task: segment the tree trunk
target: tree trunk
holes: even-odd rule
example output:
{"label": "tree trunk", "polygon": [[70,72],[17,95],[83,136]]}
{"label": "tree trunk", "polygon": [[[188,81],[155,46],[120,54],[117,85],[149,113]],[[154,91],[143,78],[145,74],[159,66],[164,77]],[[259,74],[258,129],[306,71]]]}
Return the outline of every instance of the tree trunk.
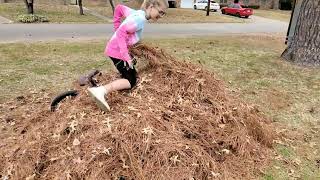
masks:
{"label": "tree trunk", "polygon": [[109,0],[109,2],[112,8],[113,13],[114,15],[114,9],[115,9],[113,0]]}
{"label": "tree trunk", "polygon": [[279,0],[273,0],[273,9],[278,10],[279,8]]}
{"label": "tree trunk", "polygon": [[208,0],[206,12],[206,16],[209,16],[210,10],[210,1],[212,0]]}
{"label": "tree trunk", "polygon": [[80,15],[84,15],[82,3],[82,0],[78,0],[80,12]]}
{"label": "tree trunk", "polygon": [[297,64],[304,65],[310,65],[319,66],[320,64],[320,5],[320,0],[303,0],[301,6],[300,12],[298,16],[298,20],[292,40],[289,44],[285,51],[282,53],[281,57],[286,60]]}
{"label": "tree trunk", "polygon": [[28,14],[33,14],[34,13],[33,6],[34,0],[24,0],[27,10]]}

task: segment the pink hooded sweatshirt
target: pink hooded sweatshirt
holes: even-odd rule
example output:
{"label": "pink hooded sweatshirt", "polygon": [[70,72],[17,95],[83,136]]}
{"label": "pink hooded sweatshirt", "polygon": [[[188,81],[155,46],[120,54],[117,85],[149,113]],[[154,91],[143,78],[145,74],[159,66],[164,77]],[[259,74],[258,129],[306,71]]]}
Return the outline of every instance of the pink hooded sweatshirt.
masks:
{"label": "pink hooded sweatshirt", "polygon": [[[105,50],[104,55],[123,60],[124,61],[130,61],[131,59],[128,51],[128,47],[133,45],[139,42],[143,31],[145,22],[146,22],[145,11],[141,10],[134,10],[130,8],[123,5],[117,5],[115,9],[114,18],[113,17],[114,29],[115,32],[107,44]],[[124,19],[122,23],[121,22],[122,19]]]}

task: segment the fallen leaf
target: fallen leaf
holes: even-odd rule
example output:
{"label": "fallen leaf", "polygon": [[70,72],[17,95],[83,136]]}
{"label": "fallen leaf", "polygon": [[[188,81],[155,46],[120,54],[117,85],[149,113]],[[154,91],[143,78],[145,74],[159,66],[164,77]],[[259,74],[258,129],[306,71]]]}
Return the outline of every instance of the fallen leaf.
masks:
{"label": "fallen leaf", "polygon": [[172,160],[175,165],[178,161],[179,162],[181,161],[177,158],[180,156],[177,155],[175,156],[173,156],[170,158],[171,162]]}
{"label": "fallen leaf", "polygon": [[71,180],[72,178],[72,176],[71,176],[69,171],[67,171],[66,174],[66,178],[67,180]]}
{"label": "fallen leaf", "polygon": [[34,179],[36,175],[37,174],[33,174],[30,176],[26,177],[26,180],[34,180]]}
{"label": "fallen leaf", "polygon": [[70,123],[71,132],[77,131],[76,130],[76,128],[75,128],[78,124],[78,122],[74,120]]}
{"label": "fallen leaf", "polygon": [[73,159],[73,161],[74,163],[78,163],[79,164],[83,162],[79,156],[77,159]]}
{"label": "fallen leaf", "polygon": [[148,126],[148,127],[143,129],[142,132],[147,135],[149,135],[153,134],[153,132],[152,128]]}
{"label": "fallen leaf", "polygon": [[73,142],[73,146],[77,146],[80,145],[80,142],[76,137]]}
{"label": "fallen leaf", "polygon": [[301,164],[301,160],[300,160],[297,158],[292,161],[298,166]]}
{"label": "fallen leaf", "polygon": [[16,109],[18,107],[16,106],[10,106],[9,109],[10,110]]}
{"label": "fallen leaf", "polygon": [[104,148],[103,153],[108,155],[111,156],[110,150],[112,149],[110,148]]}
{"label": "fallen leaf", "polygon": [[192,163],[191,166],[198,166],[200,165],[196,163]]}
{"label": "fallen leaf", "polygon": [[224,124],[219,124],[218,127],[223,129],[226,125]]}
{"label": "fallen leaf", "polygon": [[103,162],[99,162],[99,167],[101,168],[103,166]]}
{"label": "fallen leaf", "polygon": [[54,157],[56,158],[51,158],[50,160],[51,162],[55,161],[59,159],[59,157]]}
{"label": "fallen leaf", "polygon": [[293,176],[295,172],[293,169],[290,169],[288,174],[289,176]]}
{"label": "fallen leaf", "polygon": [[223,149],[222,152],[228,155],[229,153],[230,155],[230,150],[226,149]]}
{"label": "fallen leaf", "polygon": [[60,139],[60,134],[55,134],[57,133],[53,134],[52,138],[58,140]]}
{"label": "fallen leaf", "polygon": [[106,124],[107,128],[107,130],[110,134],[112,132],[112,128],[111,130],[112,126],[111,124],[112,120],[109,119],[111,118],[106,118],[106,120],[102,122],[105,124]]}
{"label": "fallen leaf", "polygon": [[212,176],[215,178],[219,177],[220,176],[222,175],[220,173],[216,173],[212,171],[211,172]]}
{"label": "fallen leaf", "polygon": [[139,110],[131,106],[128,106],[128,109],[132,111],[137,111]]}

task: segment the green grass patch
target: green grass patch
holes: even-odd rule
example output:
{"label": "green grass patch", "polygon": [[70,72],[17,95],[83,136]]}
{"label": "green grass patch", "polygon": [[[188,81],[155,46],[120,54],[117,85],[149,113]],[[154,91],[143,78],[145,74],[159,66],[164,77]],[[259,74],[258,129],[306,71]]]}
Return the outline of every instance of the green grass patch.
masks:
{"label": "green grass patch", "polygon": [[98,68],[96,67],[106,69],[110,66],[105,67],[108,63],[103,56],[104,43],[94,43],[90,44],[82,43],[79,44],[75,43],[70,43],[58,42],[56,43],[45,43],[23,44],[5,44],[0,45],[0,54],[2,58],[0,58],[0,67],[2,70],[0,73],[1,94],[0,99],[3,100],[16,96],[23,93],[29,89],[52,89],[54,93],[65,88],[69,88],[72,82],[81,74],[91,69]]}
{"label": "green grass patch", "polygon": [[282,157],[286,158],[290,158],[290,157],[294,156],[294,152],[293,152],[292,148],[282,145],[278,145],[277,148],[278,152],[282,155]]}
{"label": "green grass patch", "polygon": [[[59,5],[55,5],[39,4],[35,3],[34,9],[34,13],[38,15],[42,15],[46,17],[49,21],[49,23],[104,23],[105,21],[98,18],[94,16],[89,14],[81,15],[79,13],[79,8],[75,6]],[[19,22],[18,17],[20,15],[26,14],[27,12],[25,5],[22,3],[3,3],[5,4],[0,4],[0,15],[14,21],[15,22]]]}

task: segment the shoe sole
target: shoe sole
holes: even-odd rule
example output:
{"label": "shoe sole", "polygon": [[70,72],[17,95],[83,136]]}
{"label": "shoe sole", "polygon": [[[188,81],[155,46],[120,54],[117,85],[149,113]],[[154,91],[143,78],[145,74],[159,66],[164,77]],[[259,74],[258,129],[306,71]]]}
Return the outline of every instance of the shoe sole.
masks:
{"label": "shoe sole", "polygon": [[90,89],[88,89],[89,94],[93,99],[97,105],[101,110],[107,112],[105,111],[110,111],[110,108],[108,104],[106,105],[101,101],[97,98],[96,97]]}

